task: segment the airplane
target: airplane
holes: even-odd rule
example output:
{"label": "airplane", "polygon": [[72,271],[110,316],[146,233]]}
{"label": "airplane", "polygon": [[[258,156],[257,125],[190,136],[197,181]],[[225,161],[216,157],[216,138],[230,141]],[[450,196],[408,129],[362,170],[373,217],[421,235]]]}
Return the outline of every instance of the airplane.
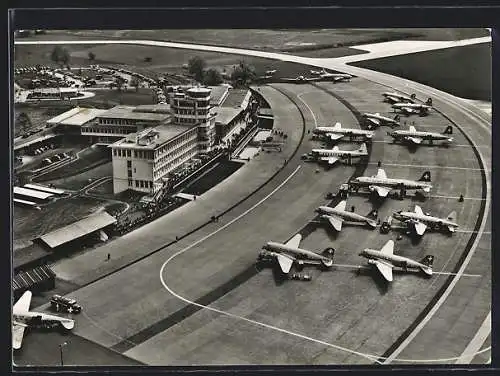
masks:
{"label": "airplane", "polygon": [[388,125],[392,127],[396,126],[400,126],[399,119],[400,121],[400,117],[398,114],[392,119],[388,117],[380,115],[380,113],[365,113],[364,112],[363,117],[364,118],[369,122],[370,126],[374,126],[377,127],[383,125]]}
{"label": "airplane", "polygon": [[13,348],[17,350],[21,348],[25,327],[38,326],[48,324],[61,324],[65,329],[70,330],[74,328],[74,320],[62,317],[38,312],[29,311],[32,295],[31,291],[26,291],[17,302],[13,305],[13,313],[12,342]]}
{"label": "airplane", "polygon": [[443,133],[432,132],[422,131],[417,131],[414,126],[410,126],[408,130],[398,130],[391,132],[387,132],[387,134],[393,137],[395,142],[400,140],[400,142],[405,141],[410,142],[417,145],[422,143],[423,141],[428,140],[431,145],[434,140],[439,141],[444,141],[447,143],[453,142],[453,138],[449,136],[452,134],[453,130],[452,126],[447,126]]}
{"label": "airplane", "polygon": [[320,214],[321,218],[327,220],[333,228],[337,231],[341,231],[343,222],[350,222],[366,224],[373,229],[377,227],[377,221],[375,220],[377,216],[375,210],[369,213],[367,217],[361,215],[350,211],[345,211],[346,205],[346,200],[343,200],[333,208],[326,206],[321,206],[316,209],[316,212]]}
{"label": "airplane", "polygon": [[398,102],[400,103],[395,103],[391,106],[395,109],[393,110],[398,110],[406,114],[406,115],[415,114],[419,114],[422,116],[427,115],[429,110],[432,109],[432,99],[430,98],[429,97],[425,104],[417,103],[406,103]]}
{"label": "airplane", "polygon": [[385,92],[382,94],[385,98],[385,100],[394,103],[399,103],[403,102],[414,103],[416,98],[416,94],[412,94],[409,96],[402,94],[394,92]]}
{"label": "airplane", "polygon": [[305,264],[319,265],[329,269],[333,264],[333,258],[335,250],[332,248],[327,248],[320,254],[307,250],[299,248],[300,241],[302,240],[301,234],[297,234],[285,243],[269,242],[264,245],[262,250],[259,254],[258,261],[265,261],[271,259],[277,260],[283,273],[288,274],[290,271],[293,264],[296,263],[301,266]]}
{"label": "airplane", "polygon": [[318,76],[323,80],[331,80],[334,82],[339,82],[344,80],[348,81],[354,76],[348,75],[350,74],[336,73],[330,73],[323,69],[322,71],[318,71],[312,70],[309,72],[313,75]]}
{"label": "airplane", "polygon": [[319,78],[307,78],[302,75],[299,76],[295,78],[282,78],[283,81],[299,83],[304,83],[318,81],[321,79]]}
{"label": "airplane", "polygon": [[371,191],[375,191],[380,197],[386,197],[392,189],[400,189],[403,196],[407,189],[417,190],[421,189],[425,192],[430,192],[432,186],[429,182],[431,181],[431,176],[430,171],[425,171],[420,179],[417,181],[406,179],[387,178],[386,172],[380,167],[376,175],[369,177],[363,176],[355,178],[348,185],[354,186],[356,190],[360,187],[367,186]]}
{"label": "airplane", "polygon": [[277,71],[276,69],[272,70],[268,70],[265,72],[265,76],[270,76],[274,75]]}
{"label": "airplane", "polygon": [[401,210],[393,214],[392,217],[408,225],[413,224],[416,232],[420,236],[424,234],[425,230],[429,227],[436,230],[443,230],[445,229],[451,233],[455,232],[459,225],[456,222],[456,212],[452,211],[446,218],[435,217],[423,212],[420,206],[416,205],[414,212]]}
{"label": "airplane", "polygon": [[435,256],[429,255],[426,256],[419,262],[403,256],[394,255],[394,240],[390,240],[380,249],[382,250],[364,249],[359,255],[368,259],[368,263],[375,266],[385,279],[390,283],[393,279],[392,271],[394,267],[404,268],[402,270],[420,270],[428,276],[433,275],[432,267]]}
{"label": "airplane", "polygon": [[363,143],[358,150],[340,150],[337,145],[333,147],[333,149],[312,149],[312,155],[319,161],[327,162],[329,165],[333,165],[339,160],[347,160],[347,164],[351,164],[351,159],[358,157],[363,157],[368,155],[367,147],[365,143]]}
{"label": "airplane", "polygon": [[317,127],[313,130],[313,134],[318,135],[323,135],[329,138],[333,141],[336,141],[342,138],[347,137],[351,139],[356,138],[361,138],[364,140],[370,139],[374,136],[374,132],[360,129],[352,128],[342,128],[341,122],[337,122],[333,127]]}

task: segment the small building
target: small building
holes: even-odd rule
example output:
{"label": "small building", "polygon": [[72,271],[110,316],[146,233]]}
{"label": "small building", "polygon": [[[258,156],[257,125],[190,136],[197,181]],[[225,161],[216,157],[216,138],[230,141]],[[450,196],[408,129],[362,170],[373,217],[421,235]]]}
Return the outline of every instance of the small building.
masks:
{"label": "small building", "polygon": [[198,154],[198,128],[196,124],[190,126],[169,124],[147,129],[130,135],[110,145],[112,149],[113,177],[113,189],[115,194],[130,189],[146,193],[154,193],[160,190],[168,178],[168,174],[190,160]]}
{"label": "small building", "polygon": [[103,109],[88,108],[82,107],[76,107],[59,115],[51,119],[46,122],[47,127],[57,127],[58,129],[67,131],[70,130],[74,130],[81,134],[81,127],[91,123],[99,116],[107,111]]}

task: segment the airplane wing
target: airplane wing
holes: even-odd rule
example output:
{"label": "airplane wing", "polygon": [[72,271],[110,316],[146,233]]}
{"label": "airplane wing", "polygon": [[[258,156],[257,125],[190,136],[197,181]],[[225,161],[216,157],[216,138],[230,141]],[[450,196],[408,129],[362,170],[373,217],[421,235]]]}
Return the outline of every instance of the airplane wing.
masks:
{"label": "airplane wing", "polygon": [[286,274],[289,272],[293,264],[293,259],[282,254],[278,254],[277,258],[282,271]]}
{"label": "airplane wing", "polygon": [[332,157],[322,157],[321,160],[326,162],[330,165],[331,165],[335,164],[338,160],[338,158],[336,157],[330,156]]}
{"label": "airplane wing", "polygon": [[380,197],[387,197],[387,196],[391,190],[391,189],[386,187],[374,186],[374,188]]}
{"label": "airplane wing", "polygon": [[300,244],[300,242],[302,238],[301,234],[297,234],[285,243],[286,245],[291,247],[298,248]]}
{"label": "airplane wing", "polygon": [[327,133],[326,136],[330,138],[333,141],[337,140],[343,137],[343,134],[333,133]]}
{"label": "airplane wing", "polygon": [[427,227],[428,226],[424,223],[420,222],[416,222],[415,225],[415,230],[418,235],[423,235]]}
{"label": "airplane wing", "polygon": [[380,126],[380,122],[381,124],[380,120],[372,118],[368,118],[369,121],[378,126]]}
{"label": "airplane wing", "polygon": [[387,179],[387,176],[385,170],[381,168],[379,168],[375,177],[382,179]]}
{"label": "airplane wing", "polygon": [[13,349],[17,349],[16,350],[21,348],[24,332],[26,326],[18,323],[14,323],[12,329],[12,343]]}
{"label": "airplane wing", "polygon": [[343,220],[339,217],[331,215],[330,215],[327,217],[329,222],[335,230],[340,232],[342,227]]}
{"label": "airplane wing", "polygon": [[376,260],[374,263],[377,268],[384,278],[389,282],[391,282],[393,279],[392,269],[392,265]]}
{"label": "airplane wing", "polygon": [[421,144],[422,140],[421,138],[417,137],[407,137],[409,138],[407,139],[415,144]]}
{"label": "airplane wing", "polygon": [[21,297],[14,305],[13,308],[13,312],[18,313],[25,313],[29,311],[32,295],[31,291],[27,290]]}
{"label": "airplane wing", "polygon": [[393,240],[389,240],[382,248],[380,251],[382,253],[388,255],[392,255],[394,250],[394,242]]}
{"label": "airplane wing", "polygon": [[343,200],[337,204],[334,209],[340,210],[341,211],[345,211],[346,205],[346,200]]}

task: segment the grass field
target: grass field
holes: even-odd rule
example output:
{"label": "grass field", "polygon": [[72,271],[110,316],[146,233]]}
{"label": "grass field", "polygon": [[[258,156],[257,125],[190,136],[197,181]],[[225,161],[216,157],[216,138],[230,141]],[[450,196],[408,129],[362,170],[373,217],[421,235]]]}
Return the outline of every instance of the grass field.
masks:
{"label": "grass field", "polygon": [[243,166],[242,162],[227,161],[223,161],[216,165],[216,167],[211,170],[203,175],[198,179],[186,187],[182,192],[189,194],[200,195],[207,191],[221,182]]}
{"label": "grass field", "polygon": [[111,160],[111,154],[109,149],[105,147],[90,147],[85,149],[79,154],[79,158],[55,170],[49,172],[33,179],[35,181],[40,182],[45,181],[43,182],[66,178],[80,174],[80,173],[91,169],[95,166],[101,165]]}
{"label": "grass field", "polygon": [[[57,188],[73,190],[79,190],[90,184],[88,179],[92,179],[92,181],[108,176],[112,176],[112,162],[107,162],[89,170],[76,175],[60,179],[51,180],[46,182],[53,184]],[[92,191],[89,193],[93,193],[96,191]]]}
{"label": "grass field", "polygon": [[441,50],[417,53],[358,62],[353,65],[378,71],[402,77],[428,85],[460,97],[479,100],[491,101],[491,84],[492,80],[491,71],[491,43],[450,48]]}
{"label": "grass field", "polygon": [[44,207],[39,211],[29,208],[15,206],[13,212],[13,237],[17,240],[30,240],[51,231],[77,221],[94,212],[101,207],[105,206],[106,202],[102,200],[84,197],[79,197],[75,198],[60,199]]}

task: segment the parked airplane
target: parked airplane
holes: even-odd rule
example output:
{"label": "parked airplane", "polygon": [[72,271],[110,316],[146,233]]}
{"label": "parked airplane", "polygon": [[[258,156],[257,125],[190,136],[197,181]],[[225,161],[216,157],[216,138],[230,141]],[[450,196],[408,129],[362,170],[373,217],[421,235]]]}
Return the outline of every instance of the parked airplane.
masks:
{"label": "parked airplane", "polygon": [[403,102],[414,103],[416,96],[414,93],[409,96],[402,94],[394,92],[385,92],[382,94],[385,98],[385,100],[394,103]]}
{"label": "parked airplane", "polygon": [[432,99],[430,98],[429,97],[425,104],[417,103],[395,103],[391,106],[396,110],[399,110],[407,115],[414,114],[419,114],[422,116],[427,115],[429,110],[432,109]]}
{"label": "parked airplane", "polygon": [[394,218],[409,225],[414,225],[415,231],[418,235],[423,235],[427,228],[429,227],[434,230],[446,230],[452,233],[455,232],[459,225],[456,222],[456,211],[452,211],[446,218],[435,217],[423,212],[420,206],[416,205],[414,212],[408,211],[400,211],[396,212],[391,216]]}
{"label": "parked airplane", "polygon": [[414,144],[420,144],[427,139],[431,145],[434,140],[439,141],[444,141],[447,143],[454,141],[452,137],[450,137],[453,131],[452,126],[447,126],[443,133],[432,132],[422,131],[417,131],[414,126],[410,126],[408,130],[396,130],[392,132],[387,132],[387,134],[393,137],[395,142],[400,140],[400,142],[405,141],[410,142]]}
{"label": "parked airplane", "polygon": [[320,79],[324,81],[340,82],[341,81],[348,81],[354,76],[348,75],[350,74],[336,73],[329,73],[324,69],[321,71],[315,71],[311,70],[311,74],[319,76]]}
{"label": "parked airplane", "polygon": [[319,77],[313,78],[307,78],[302,75],[299,76],[295,78],[282,78],[283,81],[299,83],[304,83],[318,81],[321,79]]}
{"label": "parked airplane", "polygon": [[417,181],[405,179],[387,178],[386,172],[380,167],[376,175],[369,177],[364,176],[358,177],[349,182],[349,185],[355,187],[356,190],[362,187],[368,187],[371,191],[375,191],[381,197],[386,197],[392,189],[400,189],[403,197],[407,189],[416,190],[422,190],[429,193],[432,186],[429,182],[431,181],[431,176],[430,171],[425,171],[420,179]]}
{"label": "parked airplane", "polygon": [[434,256],[430,255],[425,256],[420,262],[402,256],[394,255],[394,240],[389,240],[382,248],[381,250],[365,249],[359,255],[368,259],[368,263],[375,266],[386,280],[390,283],[393,279],[393,275],[392,271],[394,267],[399,267],[404,269],[402,270],[420,270],[430,277],[433,273],[432,268]]}
{"label": "parked airplane", "polygon": [[317,161],[325,162],[329,165],[333,165],[339,160],[343,161],[347,161],[348,164],[351,164],[353,158],[358,158],[368,156],[367,146],[364,142],[359,149],[355,150],[340,150],[338,146],[334,146],[333,149],[313,149],[312,154]]}
{"label": "parked airplane", "polygon": [[371,126],[379,127],[380,126],[384,125],[388,125],[392,127],[396,126],[400,126],[399,119],[400,121],[400,117],[398,114],[392,119],[388,117],[380,115],[380,113],[364,113],[363,116],[369,124]]}
{"label": "parked airplane", "polygon": [[333,141],[336,141],[342,138],[347,137],[351,139],[357,138],[361,138],[364,140],[373,138],[374,132],[370,131],[352,128],[342,128],[341,123],[337,122],[333,127],[317,127],[313,130],[313,134],[318,135],[323,135],[329,138]]}
{"label": "parked airplane", "polygon": [[31,291],[26,291],[14,305],[13,310],[12,344],[14,349],[18,349],[21,347],[25,328],[31,326],[39,326],[55,324],[60,324],[66,329],[71,330],[74,326],[74,320],[44,313],[34,312],[29,311],[32,295]]}
{"label": "parked airplane", "polygon": [[268,70],[265,72],[265,76],[270,76],[274,75],[277,71],[276,69],[272,70]]}
{"label": "parked airplane", "polygon": [[292,265],[296,263],[301,266],[305,264],[318,265],[328,268],[333,265],[333,258],[335,250],[332,248],[327,248],[324,250],[322,255],[311,251],[299,248],[300,241],[302,240],[302,236],[298,234],[285,243],[269,242],[263,246],[263,250],[259,254],[258,261],[265,261],[270,259],[277,260],[283,273],[287,274],[291,269]]}
{"label": "parked airplane", "polygon": [[334,208],[326,206],[321,206],[316,209],[316,212],[320,214],[321,218],[328,221],[333,228],[337,231],[341,231],[343,222],[351,222],[365,224],[369,226],[373,229],[377,227],[377,212],[374,210],[369,213],[367,217],[361,215],[350,211],[345,211],[346,205],[346,199],[337,204]]}

